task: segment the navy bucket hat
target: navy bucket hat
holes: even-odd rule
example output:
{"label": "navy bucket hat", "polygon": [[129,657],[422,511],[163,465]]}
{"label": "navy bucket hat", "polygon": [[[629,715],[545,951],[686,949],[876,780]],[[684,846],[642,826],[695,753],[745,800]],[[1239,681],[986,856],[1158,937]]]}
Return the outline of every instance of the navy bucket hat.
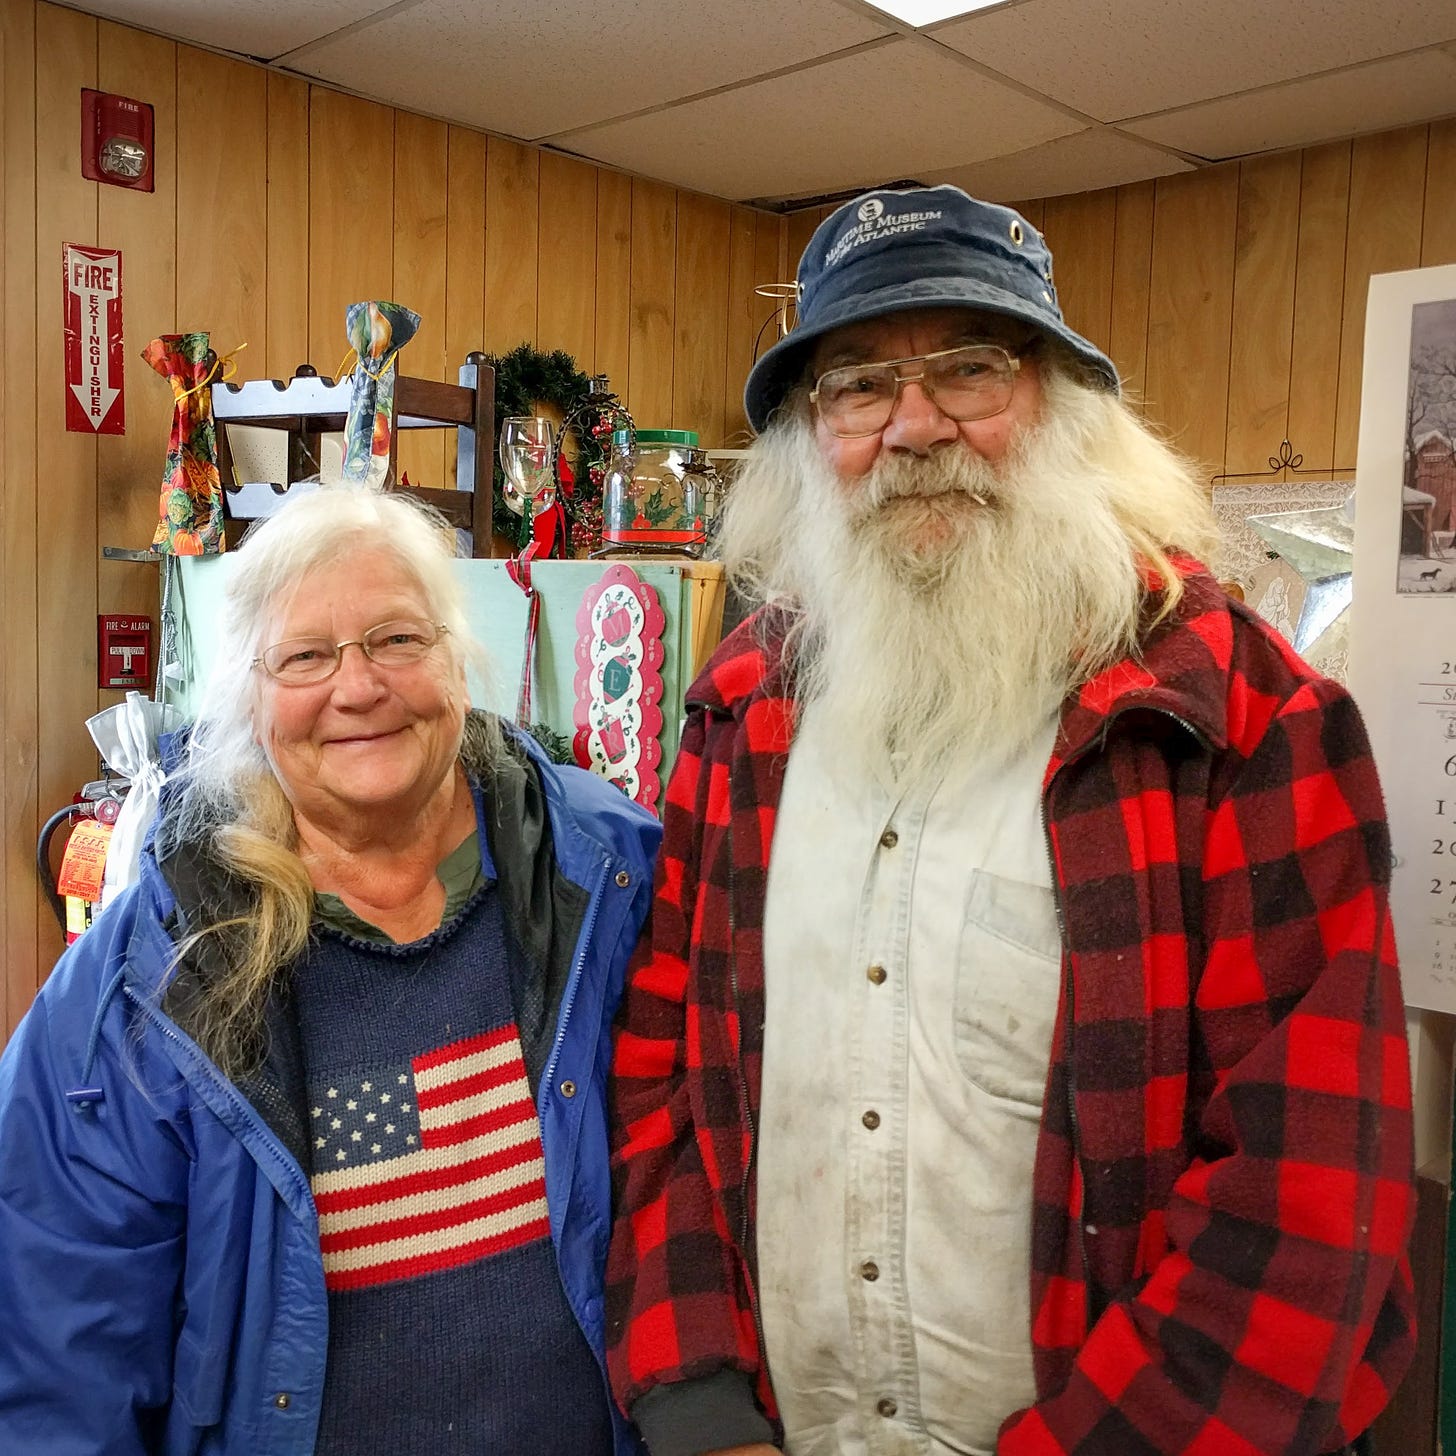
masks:
{"label": "navy bucket hat", "polygon": [[1096,381],[1113,393],[1121,389],[1116,368],[1104,352],[1067,326],[1057,300],[1050,253],[1040,233],[1011,208],[977,201],[955,186],[868,192],[836,209],[815,231],[798,265],[798,325],[756,361],[745,386],[745,411],[759,432],[801,377],[814,343],[832,330],[906,310],[939,307],[968,307],[1022,321],[1054,341],[1086,366]]}

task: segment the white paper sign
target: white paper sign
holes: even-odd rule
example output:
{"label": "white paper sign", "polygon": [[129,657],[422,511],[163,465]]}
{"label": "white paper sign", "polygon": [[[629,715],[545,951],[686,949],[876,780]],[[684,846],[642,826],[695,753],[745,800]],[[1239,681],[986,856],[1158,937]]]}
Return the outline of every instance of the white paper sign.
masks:
{"label": "white paper sign", "polygon": [[1456,1012],[1456,449],[1456,266],[1377,276],[1371,279],[1367,315],[1357,475],[1354,593],[1350,633],[1350,684],[1368,727],[1387,800],[1395,855],[1392,903],[1406,1002],[1415,1007]]}

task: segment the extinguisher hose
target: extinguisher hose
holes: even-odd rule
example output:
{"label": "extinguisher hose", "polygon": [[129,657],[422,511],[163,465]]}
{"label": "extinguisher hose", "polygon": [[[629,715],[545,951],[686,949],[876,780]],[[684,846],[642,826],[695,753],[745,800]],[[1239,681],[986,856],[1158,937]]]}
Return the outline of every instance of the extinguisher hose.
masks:
{"label": "extinguisher hose", "polygon": [[66,907],[63,897],[59,894],[55,878],[52,872],[49,853],[51,840],[59,827],[83,811],[79,804],[70,804],[57,811],[46,820],[39,833],[36,855],[37,871],[43,891],[63,931],[67,926]]}

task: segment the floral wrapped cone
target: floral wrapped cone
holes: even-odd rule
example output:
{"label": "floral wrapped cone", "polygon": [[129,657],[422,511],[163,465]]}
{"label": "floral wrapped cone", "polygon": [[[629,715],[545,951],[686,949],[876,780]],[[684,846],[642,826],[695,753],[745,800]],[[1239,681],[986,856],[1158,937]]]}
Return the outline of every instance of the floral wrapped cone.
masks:
{"label": "floral wrapped cone", "polygon": [[385,301],[353,303],[346,312],[348,339],[358,357],[345,427],[342,479],[347,483],[381,486],[385,481],[389,467],[397,354],[415,336],[421,317],[401,304]]}
{"label": "floral wrapped cone", "polygon": [[186,556],[215,554],[224,550],[222,489],[219,475],[211,387],[215,363],[206,331],[154,338],[142,352],[142,359],[173,386],[175,406],[160,498],[159,521],[151,547],[153,553]]}

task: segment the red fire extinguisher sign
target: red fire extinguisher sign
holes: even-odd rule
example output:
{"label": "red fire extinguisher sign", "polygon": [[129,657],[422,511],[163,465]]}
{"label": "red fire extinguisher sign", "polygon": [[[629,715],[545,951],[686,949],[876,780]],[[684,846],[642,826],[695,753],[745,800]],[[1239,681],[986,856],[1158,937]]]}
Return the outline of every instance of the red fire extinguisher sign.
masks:
{"label": "red fire extinguisher sign", "polygon": [[125,381],[123,351],[121,252],[67,243],[63,245],[64,352],[66,381],[66,430],[84,433],[125,434]]}

